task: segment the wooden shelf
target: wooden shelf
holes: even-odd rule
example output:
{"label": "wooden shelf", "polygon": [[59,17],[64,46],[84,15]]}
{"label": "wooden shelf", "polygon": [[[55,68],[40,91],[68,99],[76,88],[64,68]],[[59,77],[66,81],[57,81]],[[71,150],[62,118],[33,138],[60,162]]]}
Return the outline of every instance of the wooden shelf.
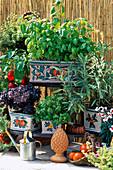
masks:
{"label": "wooden shelf", "polygon": [[[42,133],[38,131],[34,131],[33,133],[32,131],[33,137],[52,137],[53,134],[42,134]],[[68,138],[69,137],[73,137],[71,136],[76,137],[84,137],[84,134],[80,135],[82,134],[69,134],[67,133]],[[23,135],[24,132],[16,131],[10,130],[11,135],[12,134],[19,135]]]}

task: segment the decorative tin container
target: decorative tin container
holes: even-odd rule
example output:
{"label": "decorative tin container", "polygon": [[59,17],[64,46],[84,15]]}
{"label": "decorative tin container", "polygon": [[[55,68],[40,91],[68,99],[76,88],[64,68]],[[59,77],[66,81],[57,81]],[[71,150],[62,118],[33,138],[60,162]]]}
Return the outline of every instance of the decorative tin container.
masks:
{"label": "decorative tin container", "polygon": [[67,63],[62,61],[59,65],[57,62],[58,61],[39,61],[31,60],[29,61],[30,69],[30,82],[37,83],[62,83],[62,81],[57,78],[59,74],[60,76],[61,74],[61,72],[54,68],[56,67],[62,70],[63,74],[63,76],[66,76],[66,72],[70,64],[74,64],[74,62],[71,62]]}
{"label": "decorative tin container", "polygon": [[88,109],[84,111],[84,125],[86,129],[87,132],[87,130],[90,131],[95,132],[99,132],[102,130],[100,129],[101,123],[101,119],[97,112],[93,109]]}
{"label": "decorative tin container", "polygon": [[36,124],[33,116],[31,115],[23,114],[19,113],[15,113],[11,112],[10,114],[11,122],[11,129],[10,127],[11,130],[20,131],[24,131],[30,129],[32,131],[34,131],[40,129],[40,125],[38,124],[39,125]]}
{"label": "decorative tin container", "polygon": [[52,125],[51,121],[45,120],[40,121],[42,122],[42,134],[45,134],[43,133],[47,134],[51,134],[55,133],[58,128],[61,128],[61,124],[57,125],[59,124],[53,123]]}

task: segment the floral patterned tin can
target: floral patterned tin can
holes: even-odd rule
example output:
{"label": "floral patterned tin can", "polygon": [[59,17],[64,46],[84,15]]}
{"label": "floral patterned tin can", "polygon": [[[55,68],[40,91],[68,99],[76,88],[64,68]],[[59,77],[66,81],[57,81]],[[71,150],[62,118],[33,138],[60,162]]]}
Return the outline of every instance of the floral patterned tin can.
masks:
{"label": "floral patterned tin can", "polygon": [[52,123],[51,121],[47,120],[43,120],[41,121],[42,123],[42,134],[51,134],[55,133],[58,128],[61,128],[61,124]]}
{"label": "floral patterned tin can", "polygon": [[34,117],[31,115],[24,114],[20,113],[15,113],[11,112],[10,115],[11,121],[11,125],[10,129],[12,130],[19,131],[24,131],[28,129],[30,129],[32,131],[38,130],[40,127],[39,128],[40,125],[35,123]]}
{"label": "floral patterned tin can", "polygon": [[100,117],[97,112],[98,111],[96,111],[93,109],[88,109],[84,111],[84,125],[86,129],[86,131],[96,132],[100,133],[101,129],[100,128],[102,122]]}
{"label": "floral patterned tin can", "polygon": [[[45,61],[29,60],[30,70],[30,82],[35,83],[42,83],[46,84],[47,83],[51,83],[62,84],[62,82],[59,78],[58,80],[58,76],[62,74],[62,75],[66,77],[67,76],[67,72],[68,68],[70,65],[70,64],[74,64],[74,62],[71,62],[67,63],[63,61],[62,60],[60,64],[55,61]],[[56,68],[56,67],[59,69],[58,71]]]}

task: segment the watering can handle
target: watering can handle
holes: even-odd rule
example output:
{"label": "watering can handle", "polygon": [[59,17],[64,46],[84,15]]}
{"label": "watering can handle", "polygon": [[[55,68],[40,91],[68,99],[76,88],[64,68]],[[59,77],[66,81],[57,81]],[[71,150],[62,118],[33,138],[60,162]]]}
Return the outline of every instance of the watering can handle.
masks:
{"label": "watering can handle", "polygon": [[25,130],[24,133],[24,144],[26,144],[27,134],[29,131],[29,137],[33,138],[32,137],[32,133],[30,129],[29,130]]}
{"label": "watering can handle", "polygon": [[42,147],[42,143],[39,141],[34,141],[40,144],[40,149]]}

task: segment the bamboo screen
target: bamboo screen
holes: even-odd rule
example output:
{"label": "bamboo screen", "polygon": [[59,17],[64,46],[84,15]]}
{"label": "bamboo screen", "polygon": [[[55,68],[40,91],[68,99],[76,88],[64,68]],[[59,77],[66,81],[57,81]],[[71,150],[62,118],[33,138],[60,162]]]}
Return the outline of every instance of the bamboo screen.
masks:
{"label": "bamboo screen", "polygon": [[[88,19],[89,21],[96,29],[100,30],[100,34],[97,34],[93,36],[95,41],[103,40],[104,43],[107,44],[111,43],[112,45],[110,46],[113,46],[113,1],[111,0],[62,0],[63,3],[65,7],[65,14],[64,18],[68,18],[72,20],[73,20],[76,18],[80,17]],[[49,18],[50,16],[50,12],[52,5],[55,0],[0,0],[0,22],[2,22],[9,14],[13,13],[18,15],[22,15],[24,13],[28,11],[37,11],[40,15],[41,18]],[[107,58],[106,58],[109,62],[112,58],[113,60],[113,50],[112,50],[107,53]]]}

